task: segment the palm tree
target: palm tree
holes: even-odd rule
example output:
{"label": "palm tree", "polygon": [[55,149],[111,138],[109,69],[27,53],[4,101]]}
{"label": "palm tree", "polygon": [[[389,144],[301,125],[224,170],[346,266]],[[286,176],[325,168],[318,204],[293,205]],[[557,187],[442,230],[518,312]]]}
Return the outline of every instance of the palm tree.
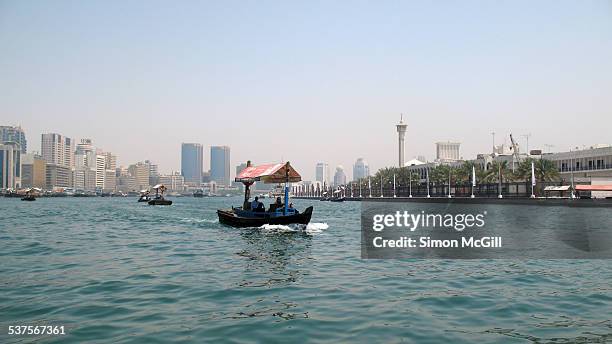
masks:
{"label": "palm tree", "polygon": [[499,161],[495,160],[497,161],[493,161],[490,168],[485,176],[485,180],[491,182],[496,181],[501,184],[504,180],[504,176],[512,174],[510,170],[509,172],[507,161]]}

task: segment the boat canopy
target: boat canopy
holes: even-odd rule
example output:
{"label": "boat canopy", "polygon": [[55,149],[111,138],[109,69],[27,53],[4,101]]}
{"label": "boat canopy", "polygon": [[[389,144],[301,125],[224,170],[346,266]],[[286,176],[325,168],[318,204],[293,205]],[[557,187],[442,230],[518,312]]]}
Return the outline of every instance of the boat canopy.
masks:
{"label": "boat canopy", "polygon": [[165,189],[166,187],[162,184],[158,184],[154,186],[153,189]]}
{"label": "boat canopy", "polygon": [[576,185],[574,190],[581,191],[612,191],[612,185]]}
{"label": "boat canopy", "polygon": [[544,191],[568,191],[570,188],[569,184],[568,186],[546,186],[544,189]]}
{"label": "boat canopy", "polygon": [[288,163],[271,164],[267,164],[256,166],[245,167],[235,179],[236,182],[248,183],[252,183],[257,181],[261,181],[265,183],[273,183],[296,182],[302,181],[299,173]]}

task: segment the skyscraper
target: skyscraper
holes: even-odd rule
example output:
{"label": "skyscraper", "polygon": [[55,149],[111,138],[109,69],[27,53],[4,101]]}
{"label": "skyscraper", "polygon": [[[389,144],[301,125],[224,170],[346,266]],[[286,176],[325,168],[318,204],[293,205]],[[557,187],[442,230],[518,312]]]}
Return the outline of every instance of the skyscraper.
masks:
{"label": "skyscraper", "polygon": [[230,185],[230,147],[226,146],[211,146],[211,180],[215,182],[220,185]]}
{"label": "skyscraper", "polygon": [[181,174],[184,178],[185,183],[194,186],[199,186],[202,180],[203,160],[203,148],[201,144],[197,143],[182,143],[181,150]]}
{"label": "skyscraper", "polygon": [[54,133],[45,133],[47,134],[42,134],[41,149],[43,159],[49,164],[62,166],[70,168],[74,166],[74,143],[70,138]]}
{"label": "skyscraper", "polygon": [[17,126],[0,126],[0,143],[9,142],[19,143],[21,153],[26,155],[27,151],[27,141],[24,132],[21,127]]}
{"label": "skyscraper", "polygon": [[129,174],[134,178],[134,186],[139,190],[148,189],[150,185],[149,184],[149,166],[143,162],[139,162],[129,166],[128,169]]}
{"label": "skyscraper", "polygon": [[344,171],[344,169],[342,165],[338,165],[334,176],[334,185],[339,186],[337,185],[342,185],[346,184],[346,175]]}
{"label": "skyscraper", "polygon": [[5,189],[9,188],[14,189],[21,187],[21,148],[19,144],[15,142],[8,142],[0,145],[0,189]]}
{"label": "skyscraper", "polygon": [[354,165],[353,166],[353,180],[358,180],[362,178],[364,178],[370,175],[369,166],[366,161],[362,158],[358,158]]}
{"label": "skyscraper", "polygon": [[329,166],[327,163],[319,162],[316,166],[316,173],[315,180],[320,182],[323,183],[329,184],[330,180],[330,175]]}

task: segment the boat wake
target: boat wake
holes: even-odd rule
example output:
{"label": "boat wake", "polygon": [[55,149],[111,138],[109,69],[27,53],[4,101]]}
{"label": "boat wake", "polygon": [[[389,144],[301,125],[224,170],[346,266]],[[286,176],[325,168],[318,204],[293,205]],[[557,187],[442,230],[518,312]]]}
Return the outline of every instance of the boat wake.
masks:
{"label": "boat wake", "polygon": [[266,224],[258,228],[262,230],[262,232],[275,233],[305,232],[306,233],[312,235],[320,233],[329,228],[329,225],[326,223],[310,223],[307,225],[300,224],[282,225],[274,225]]}

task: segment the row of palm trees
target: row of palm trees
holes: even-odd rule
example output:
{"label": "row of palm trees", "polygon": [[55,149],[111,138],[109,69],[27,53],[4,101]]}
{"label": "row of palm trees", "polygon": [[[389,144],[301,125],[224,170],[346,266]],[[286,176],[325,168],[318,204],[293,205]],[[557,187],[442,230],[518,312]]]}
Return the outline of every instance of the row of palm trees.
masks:
{"label": "row of palm trees", "polygon": [[[534,174],[537,184],[559,180],[559,173],[557,168],[552,161],[544,159],[537,159],[527,158],[521,162],[513,172],[506,161],[493,161],[487,170],[483,169],[480,165],[470,161],[466,161],[460,166],[455,167],[447,165],[439,165],[429,170],[429,181],[434,185],[446,185],[450,184],[457,185],[464,184],[462,185],[471,184],[473,171],[475,171],[476,179],[478,184],[495,183],[518,182],[530,182],[532,177],[532,162],[534,166]],[[381,179],[384,186],[392,184],[394,178],[397,185],[405,186],[410,184],[415,185],[420,184],[421,176],[408,168],[388,167],[379,170],[371,179],[372,187],[380,187]],[[368,180],[365,178],[358,182],[367,184]]]}

